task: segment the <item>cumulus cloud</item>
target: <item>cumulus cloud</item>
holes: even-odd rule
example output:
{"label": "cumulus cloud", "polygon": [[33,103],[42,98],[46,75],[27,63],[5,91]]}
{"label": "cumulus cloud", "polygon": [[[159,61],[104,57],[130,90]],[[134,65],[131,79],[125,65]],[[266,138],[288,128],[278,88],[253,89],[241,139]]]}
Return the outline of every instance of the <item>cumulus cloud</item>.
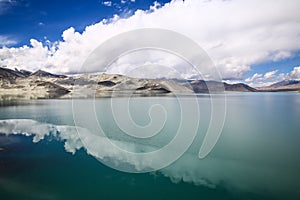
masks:
{"label": "cumulus cloud", "polygon": [[50,52],[48,47],[45,46],[40,42],[36,40],[32,39],[30,41],[31,46],[25,46],[17,48],[11,48],[3,47],[1,50],[0,55],[0,59],[2,63],[3,66],[16,67],[33,70],[37,70],[42,67],[40,66],[44,66],[48,65],[45,63],[49,57]]}
{"label": "cumulus cloud", "polygon": [[[132,16],[125,19],[117,15],[110,19],[105,19],[95,24],[86,27],[82,33],[78,32],[72,27],[64,31],[62,35],[62,41],[51,42],[51,45],[46,45],[38,41],[31,43],[31,46],[25,46],[18,48],[7,48],[5,47],[0,49],[0,64],[9,67],[25,68],[31,70],[40,68],[57,73],[81,73],[80,68],[82,64],[91,52],[104,41],[120,33],[138,28],[162,28],[172,30],[187,36],[194,40],[197,43],[207,52],[219,70],[224,79],[243,79],[250,70],[252,65],[267,61],[278,61],[292,56],[294,52],[300,50],[299,46],[295,41],[300,41],[300,13],[298,12],[299,2],[295,0],[286,1],[282,0],[275,1],[269,0],[262,1],[256,0],[243,1],[239,0],[225,1],[208,1],[186,0],[183,4],[181,0],[174,0],[162,6],[156,3],[147,10],[137,10]],[[189,71],[185,71],[184,77],[188,77],[193,75]],[[169,65],[177,66],[178,63],[169,63]],[[145,60],[148,64],[151,60]],[[117,68],[118,71],[123,71]]]}
{"label": "cumulus cloud", "polygon": [[300,66],[296,67],[294,67],[294,68],[289,74],[289,76],[291,79],[300,80]]}

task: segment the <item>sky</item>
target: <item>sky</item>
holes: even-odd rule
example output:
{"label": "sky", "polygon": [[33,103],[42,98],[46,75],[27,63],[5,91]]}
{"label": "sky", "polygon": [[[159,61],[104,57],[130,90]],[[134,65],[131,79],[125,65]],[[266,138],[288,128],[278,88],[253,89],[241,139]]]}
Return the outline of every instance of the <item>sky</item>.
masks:
{"label": "sky", "polygon": [[[161,28],[177,32],[191,39],[203,49],[211,59],[220,73],[223,80],[230,82],[244,82],[252,86],[264,86],[287,79],[300,79],[300,2],[296,0],[191,0],[160,0],[156,1],[148,0],[63,0],[0,0],[0,67],[24,69],[32,71],[42,69],[53,73],[68,74],[84,73],[81,66],[88,57],[97,47],[110,38],[124,32],[142,28]],[[170,56],[155,52],[145,52],[144,55],[133,54],[119,60],[106,72],[126,74],[133,69],[129,66],[148,64],[156,65],[159,69],[147,72],[148,76],[156,78],[164,77],[173,79],[172,74],[166,73],[158,67],[166,65],[174,68],[184,78],[190,78],[195,77],[194,71],[183,69],[182,62]]]}

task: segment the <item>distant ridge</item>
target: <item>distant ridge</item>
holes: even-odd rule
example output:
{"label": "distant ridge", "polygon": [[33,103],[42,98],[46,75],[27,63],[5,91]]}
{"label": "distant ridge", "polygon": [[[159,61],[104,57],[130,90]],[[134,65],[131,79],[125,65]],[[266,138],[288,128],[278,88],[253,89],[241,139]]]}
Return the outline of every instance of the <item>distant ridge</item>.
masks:
{"label": "distant ridge", "polygon": [[298,80],[284,80],[279,82],[278,82],[266,87],[259,88],[260,91],[276,92],[285,91],[299,91],[300,93],[300,81]]}
{"label": "distant ridge", "polygon": [[[78,98],[111,97],[112,95],[121,96],[131,95],[142,96],[150,96],[171,95],[178,94],[187,95],[195,93],[221,93],[225,91],[242,92],[267,92],[290,91],[300,91],[300,81],[296,80],[287,80],[276,83],[268,87],[260,88],[254,88],[242,83],[230,84],[217,81],[191,80],[169,79],[157,79],[135,78],[122,75],[112,74],[95,74],[93,75],[85,74],[70,76],[60,75],[54,74],[41,70],[32,73],[32,72],[25,70],[11,69],[0,67],[0,99],[3,98]],[[96,91],[91,93],[93,87]]]}
{"label": "distant ridge", "polygon": [[[20,74],[21,73],[26,77],[28,77],[32,72],[25,70],[19,70]],[[18,70],[16,69],[15,69],[16,71]]]}
{"label": "distant ridge", "polygon": [[44,77],[53,78],[65,78],[68,76],[62,75],[58,75],[47,72],[42,70],[38,70],[38,71],[31,73],[30,76]]}
{"label": "distant ridge", "polygon": [[9,80],[13,80],[19,77],[26,77],[26,72],[25,75],[22,71],[14,70],[7,68],[0,67],[0,78],[9,79]]}
{"label": "distant ridge", "polygon": [[279,87],[291,85],[298,85],[300,82],[299,80],[283,80],[285,81],[281,81],[274,84],[270,85],[270,87]]}
{"label": "distant ridge", "polygon": [[224,83],[225,90],[228,91],[232,91],[247,92],[257,92],[258,90],[254,88],[242,83],[230,84]]}
{"label": "distant ridge", "polygon": [[[258,90],[247,85],[242,83],[231,84],[219,82],[217,81],[213,81],[195,80],[190,80],[189,83],[192,87],[195,93],[207,93],[211,92],[209,90],[222,92],[223,90],[227,91],[246,92],[257,92]],[[179,79],[179,82],[183,82],[182,80],[180,81]]]}
{"label": "distant ridge", "polygon": [[[35,99],[42,98],[40,99],[51,98],[58,98],[70,92],[71,91],[57,84],[53,83],[53,79],[54,77],[59,79],[67,76],[56,75],[40,70],[34,73],[26,70],[20,70],[16,69],[14,70],[6,68],[0,67],[0,100],[5,99],[17,99],[21,98],[30,99]],[[39,76],[39,79],[35,78]]]}
{"label": "distant ridge", "polygon": [[25,70],[19,70],[17,69],[13,70],[8,68],[0,67],[0,78],[2,78],[12,80],[18,78],[25,78],[31,76],[41,77],[56,78],[64,78],[68,77],[64,75],[58,75],[54,74],[41,70],[35,71],[37,72],[32,72]]}

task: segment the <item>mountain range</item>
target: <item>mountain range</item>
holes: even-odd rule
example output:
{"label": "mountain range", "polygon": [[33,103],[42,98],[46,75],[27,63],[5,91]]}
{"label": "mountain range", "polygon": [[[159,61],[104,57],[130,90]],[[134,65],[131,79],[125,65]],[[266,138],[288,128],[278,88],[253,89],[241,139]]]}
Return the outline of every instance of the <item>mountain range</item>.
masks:
{"label": "mountain range", "polygon": [[123,96],[133,95],[136,96],[157,96],[168,95],[170,96],[179,94],[186,95],[197,93],[216,93],[226,91],[251,92],[258,92],[262,91],[266,92],[285,91],[300,91],[300,81],[291,80],[279,82],[268,87],[260,88],[253,88],[243,83],[231,84],[215,81],[193,80],[161,79],[152,79],[136,78],[115,74],[104,74],[92,75],[86,74],[70,76],[53,74],[42,70],[32,72],[25,70],[11,69],[0,67],[0,100],[8,98],[16,99],[18,98],[33,99],[42,98],[40,99],[51,98],[87,98],[100,97]]}
{"label": "mountain range", "polygon": [[279,82],[278,82],[271,85],[267,87],[264,87],[258,89],[261,91],[278,92],[281,91],[300,91],[300,80],[284,80]]}

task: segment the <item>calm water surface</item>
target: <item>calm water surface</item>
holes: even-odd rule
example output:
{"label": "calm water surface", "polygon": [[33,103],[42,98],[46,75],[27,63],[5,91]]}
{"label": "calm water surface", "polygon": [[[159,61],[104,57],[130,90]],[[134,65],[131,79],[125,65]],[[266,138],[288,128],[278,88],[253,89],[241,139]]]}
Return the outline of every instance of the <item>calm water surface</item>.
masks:
{"label": "calm water surface", "polygon": [[[155,172],[147,173],[127,173],[118,171],[103,164],[77,142],[74,129],[70,128],[75,126],[73,118],[72,105],[72,100],[41,100],[1,102],[0,115],[0,193],[1,199],[140,199],[300,199],[300,97],[300,93],[228,93],[226,99],[227,110],[224,127],[220,139],[210,154],[203,159],[198,159],[198,153],[211,117],[211,104],[209,96],[201,95],[197,97],[199,103],[201,116],[198,133],[192,145],[184,155],[170,166]],[[167,119],[160,134],[147,140],[143,139],[132,138],[122,132],[114,120],[110,105],[111,99],[98,99],[94,102],[95,110],[98,120],[108,137],[126,145],[130,143],[139,144],[136,151],[148,151],[149,144],[159,149],[172,140],[180,123],[181,110],[175,97],[145,97],[131,99],[129,106],[131,116],[136,123],[142,126],[147,125],[151,120],[148,114],[149,108],[156,103],[162,105],[167,113]],[[45,127],[58,127],[64,137],[59,137]],[[37,138],[29,133],[46,134],[45,138]],[[15,123],[20,125],[14,135],[11,130]],[[118,156],[107,157],[114,162],[118,163]],[[77,109],[84,109],[84,103],[92,100],[75,100],[82,103],[83,107]],[[101,153],[108,153],[110,149],[102,149]],[[120,103],[127,99],[119,98]],[[27,132],[29,136],[23,135]]]}

